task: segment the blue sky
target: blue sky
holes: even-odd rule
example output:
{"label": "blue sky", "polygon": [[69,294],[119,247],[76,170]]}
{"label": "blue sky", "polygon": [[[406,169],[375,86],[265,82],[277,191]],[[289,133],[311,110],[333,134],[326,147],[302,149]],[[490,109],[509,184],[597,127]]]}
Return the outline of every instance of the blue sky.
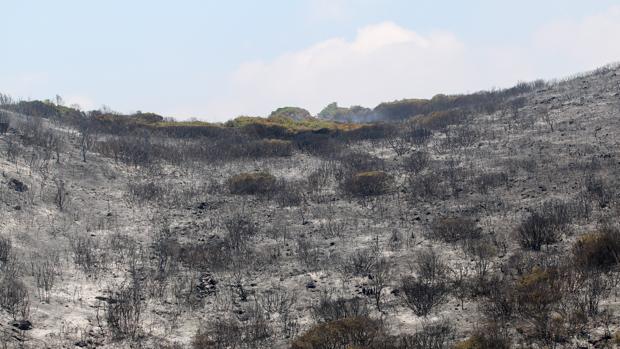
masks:
{"label": "blue sky", "polygon": [[78,103],[85,109],[98,108],[104,104],[123,112],[152,111],[182,119],[191,117],[221,121],[240,115],[264,115],[282,105],[298,105],[316,113],[329,102],[337,101],[342,105],[359,104],[372,107],[380,101],[411,97],[429,97],[439,92],[454,93],[509,86],[520,80],[560,77],[620,60],[620,1],[497,1],[329,0],[231,1],[166,1],[0,0],[2,44],[0,50],[0,91],[25,99],[44,99],[59,94],[69,103]]}

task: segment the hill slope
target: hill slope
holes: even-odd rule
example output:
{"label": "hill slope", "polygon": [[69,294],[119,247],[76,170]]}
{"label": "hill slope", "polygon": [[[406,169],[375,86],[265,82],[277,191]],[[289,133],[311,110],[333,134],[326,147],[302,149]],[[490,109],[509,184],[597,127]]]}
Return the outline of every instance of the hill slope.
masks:
{"label": "hill slope", "polygon": [[[362,348],[419,348],[412,343],[434,339],[437,348],[469,348],[486,341],[488,347],[551,345],[568,348],[612,346],[619,330],[618,267],[620,248],[620,68],[611,67],[563,81],[533,85],[525,90],[484,100],[486,104],[461,104],[431,109],[395,126],[337,124],[322,120],[278,121],[285,130],[264,129],[268,122],[242,118],[229,125],[173,125],[154,117],[137,120],[69,113],[42,114],[12,105],[1,107],[0,158],[0,342],[9,347],[172,348],[246,347],[251,348],[319,348],[330,340]],[[413,116],[407,101],[384,108],[402,108],[404,119]],[[305,121],[339,126],[299,127]]]}

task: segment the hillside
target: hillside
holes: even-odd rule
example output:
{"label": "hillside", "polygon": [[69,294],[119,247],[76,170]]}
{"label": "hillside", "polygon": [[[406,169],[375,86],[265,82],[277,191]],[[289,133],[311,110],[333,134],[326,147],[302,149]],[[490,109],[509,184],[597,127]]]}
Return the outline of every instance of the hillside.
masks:
{"label": "hillside", "polygon": [[620,276],[620,66],[611,66],[563,80],[522,84],[508,90],[384,103],[373,109],[332,105],[318,119],[299,108],[283,108],[266,118],[240,117],[226,123],[178,122],[150,113],[123,115],[101,112],[86,113],[51,103],[3,101],[0,110],[0,341],[6,348],[398,348],[611,348],[620,344],[620,304],[617,298]]}

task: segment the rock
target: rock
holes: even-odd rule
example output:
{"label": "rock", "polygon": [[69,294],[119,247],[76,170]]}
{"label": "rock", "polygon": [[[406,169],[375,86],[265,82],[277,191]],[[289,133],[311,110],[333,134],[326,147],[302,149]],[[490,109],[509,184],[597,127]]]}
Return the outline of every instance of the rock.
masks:
{"label": "rock", "polygon": [[205,202],[202,202],[198,204],[194,207],[198,210],[204,210],[209,209],[209,204]]}
{"label": "rock", "polygon": [[218,283],[210,273],[204,273],[200,276],[198,285],[196,285],[196,289],[198,293],[198,298],[203,298],[207,296],[212,295],[216,293],[216,286]]}
{"label": "rock", "polygon": [[9,188],[14,190],[18,192],[23,192],[28,191],[28,187],[22,182],[14,178],[10,180],[8,184]]}
{"label": "rock", "polygon": [[12,322],[11,321],[10,325],[18,329],[23,331],[30,330],[33,328],[32,323],[28,320],[17,320]]}

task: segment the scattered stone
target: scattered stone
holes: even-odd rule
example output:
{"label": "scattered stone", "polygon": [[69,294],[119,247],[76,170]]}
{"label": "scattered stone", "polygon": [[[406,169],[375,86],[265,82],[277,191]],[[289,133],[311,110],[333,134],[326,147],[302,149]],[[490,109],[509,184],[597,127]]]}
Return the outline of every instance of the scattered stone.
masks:
{"label": "scattered stone", "polygon": [[11,321],[10,325],[18,329],[23,331],[30,330],[33,328],[32,323],[28,320],[17,320],[12,322]]}
{"label": "scattered stone", "polygon": [[9,188],[14,190],[18,192],[24,192],[28,191],[28,186],[26,185],[22,182],[14,178],[10,180],[8,184]]}
{"label": "scattered stone", "polygon": [[202,274],[199,279],[199,283],[196,286],[199,298],[203,298],[207,296],[212,295],[216,293],[216,286],[218,282],[211,274],[207,272]]}

